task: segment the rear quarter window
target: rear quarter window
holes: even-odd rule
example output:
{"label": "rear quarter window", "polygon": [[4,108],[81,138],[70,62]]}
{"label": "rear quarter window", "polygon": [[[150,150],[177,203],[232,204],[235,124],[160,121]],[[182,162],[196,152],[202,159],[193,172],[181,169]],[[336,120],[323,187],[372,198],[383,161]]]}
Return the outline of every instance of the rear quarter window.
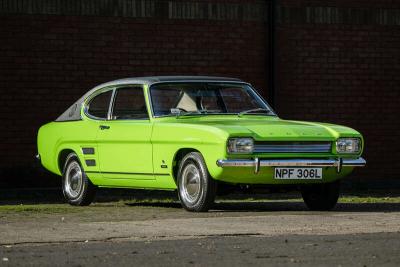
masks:
{"label": "rear quarter window", "polygon": [[107,118],[110,101],[112,94],[112,90],[105,92],[98,95],[91,99],[88,105],[87,111],[88,115],[90,115],[94,117],[102,119],[106,119]]}

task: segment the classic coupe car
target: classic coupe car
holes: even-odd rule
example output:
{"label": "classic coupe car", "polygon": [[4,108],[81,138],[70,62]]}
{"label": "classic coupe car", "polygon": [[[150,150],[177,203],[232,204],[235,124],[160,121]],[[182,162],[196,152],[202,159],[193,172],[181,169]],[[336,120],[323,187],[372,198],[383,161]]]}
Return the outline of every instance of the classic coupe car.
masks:
{"label": "classic coupe car", "polygon": [[62,177],[62,187],[65,198],[71,205],[87,205],[92,202],[97,187],[177,190],[182,206],[188,211],[208,211],[214,202],[218,187],[229,185],[298,185],[306,205],[312,210],[328,210],[333,208],[338,200],[340,179],[350,174],[354,168],[363,166],[367,163],[361,156],[364,143],[360,133],[348,127],[324,123],[284,120],[280,118],[250,84],[237,79],[216,77],[165,76],[122,79],[99,85],[85,94],[54,121],[42,126],[38,133],[38,157],[45,168]]}

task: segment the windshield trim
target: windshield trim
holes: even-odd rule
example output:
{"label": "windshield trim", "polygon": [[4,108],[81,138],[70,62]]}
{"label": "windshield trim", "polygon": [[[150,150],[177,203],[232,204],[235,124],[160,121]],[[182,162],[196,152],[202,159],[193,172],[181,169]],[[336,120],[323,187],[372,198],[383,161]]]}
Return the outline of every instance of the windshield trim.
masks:
{"label": "windshield trim", "polygon": [[[149,103],[151,114],[153,118],[177,117],[176,114],[158,115],[154,115],[153,103],[152,99],[151,90],[154,85],[165,84],[171,84],[190,83],[219,84],[240,84],[249,86],[252,91],[255,95],[262,103],[266,105],[267,108],[271,110],[271,114],[247,114],[245,115],[267,116],[271,117],[272,116],[277,117],[276,113],[268,103],[257,91],[251,84],[246,82],[240,81],[229,81],[219,80],[211,81],[207,80],[207,81],[199,79],[200,80],[191,80],[169,81],[164,81],[152,83],[148,88],[147,92]],[[238,113],[200,113],[198,114],[192,114],[189,116],[181,116],[181,117],[186,117],[203,115],[238,115]]]}

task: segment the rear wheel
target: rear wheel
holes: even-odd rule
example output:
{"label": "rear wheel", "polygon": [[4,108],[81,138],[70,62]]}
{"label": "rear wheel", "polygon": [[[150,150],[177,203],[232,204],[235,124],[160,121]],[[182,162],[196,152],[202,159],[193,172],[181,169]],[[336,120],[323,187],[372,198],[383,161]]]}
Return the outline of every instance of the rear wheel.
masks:
{"label": "rear wheel", "polygon": [[337,181],[332,183],[320,184],[306,185],[302,187],[301,192],[304,201],[306,205],[310,210],[321,211],[325,211],[333,209],[337,203],[339,197],[340,189],[340,183],[341,182]]}
{"label": "rear wheel", "polygon": [[72,205],[82,206],[89,205],[93,200],[96,192],[96,188],[87,177],[82,167],[81,166],[77,156],[75,153],[70,153],[67,157],[65,165],[63,170],[62,183],[62,187],[64,196],[68,203]]}
{"label": "rear wheel", "polygon": [[178,195],[182,205],[187,211],[203,212],[208,211],[214,203],[216,192],[216,182],[209,174],[203,158],[201,154],[197,152],[191,152],[184,157],[180,163],[178,174]]}

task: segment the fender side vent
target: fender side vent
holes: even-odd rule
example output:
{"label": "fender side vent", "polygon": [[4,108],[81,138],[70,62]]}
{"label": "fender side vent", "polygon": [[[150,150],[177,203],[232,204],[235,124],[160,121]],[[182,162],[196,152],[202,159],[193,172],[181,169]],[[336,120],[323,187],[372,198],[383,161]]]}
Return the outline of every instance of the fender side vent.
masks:
{"label": "fender side vent", "polygon": [[83,154],[87,155],[91,155],[95,154],[95,152],[94,148],[86,147],[87,148],[82,148],[82,150]]}
{"label": "fender side vent", "polygon": [[91,166],[96,166],[96,163],[94,159],[87,159],[89,160],[85,160],[86,164],[88,167]]}

